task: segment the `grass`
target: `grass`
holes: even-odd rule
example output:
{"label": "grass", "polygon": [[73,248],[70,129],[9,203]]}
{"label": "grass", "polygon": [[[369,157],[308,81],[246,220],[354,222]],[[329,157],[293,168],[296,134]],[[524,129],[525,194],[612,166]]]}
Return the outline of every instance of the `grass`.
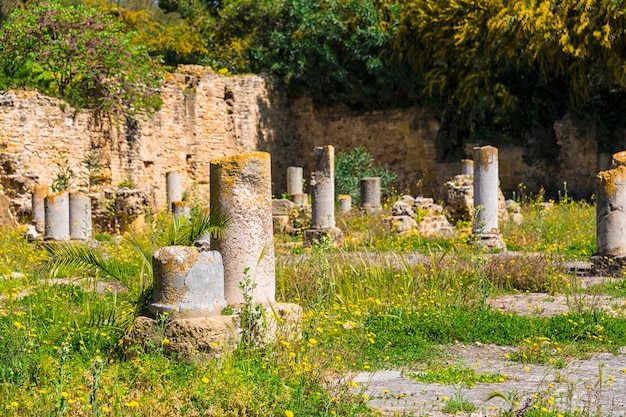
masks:
{"label": "grass", "polygon": [[[580,289],[569,272],[561,267],[561,259],[586,259],[593,250],[595,232],[589,226],[593,205],[565,200],[547,212],[532,202],[522,205],[526,221],[520,226],[507,225],[502,231],[509,247],[523,253],[489,256],[468,244],[466,224],[455,238],[426,238],[413,234],[398,236],[390,234],[378,217],[353,214],[338,219],[348,238],[340,248],[327,244],[304,249],[290,238],[277,239],[277,300],[299,303],[304,309],[301,335],[264,348],[238,350],[233,354],[200,364],[186,364],[158,349],[126,357],[121,341],[145,302],[151,276],[146,264],[150,250],[166,241],[175,241],[176,230],[157,219],[142,235],[120,241],[105,239],[97,244],[99,261],[120,267],[123,274],[87,268],[71,269],[69,264],[51,262],[55,253],[25,241],[21,230],[3,230],[0,239],[0,311],[0,416],[172,416],[377,416],[367,405],[363,386],[350,382],[355,372],[399,368],[426,382],[455,384],[499,381],[507,376],[479,373],[459,365],[445,363],[441,346],[454,343],[486,343],[513,347],[509,359],[525,363],[547,363],[557,368],[566,365],[568,360],[595,351],[615,351],[626,344],[626,318],[594,310],[544,317],[530,317],[501,312],[488,306],[485,300],[501,294],[540,292],[553,295],[583,292],[625,294],[626,288],[619,282],[588,290]],[[130,292],[97,291],[97,282],[120,280]],[[448,412],[467,411],[472,407],[460,397],[445,401]],[[53,280],[36,267],[46,258],[49,267],[65,280]],[[86,258],[85,253],[75,252],[73,258]],[[77,246],[72,249],[88,251],[88,247]]]}

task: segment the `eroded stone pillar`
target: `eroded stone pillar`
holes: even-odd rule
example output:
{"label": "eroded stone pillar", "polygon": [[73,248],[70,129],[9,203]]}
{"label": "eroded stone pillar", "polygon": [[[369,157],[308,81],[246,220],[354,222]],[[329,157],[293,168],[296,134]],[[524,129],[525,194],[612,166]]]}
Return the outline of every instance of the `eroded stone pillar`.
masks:
{"label": "eroded stone pillar", "polygon": [[351,201],[351,196],[349,195],[340,195],[338,196],[339,206],[342,213],[348,213],[351,209],[352,202]]}
{"label": "eroded stone pillar", "polygon": [[613,257],[626,255],[626,166],[622,165],[610,170],[600,172],[597,176],[596,226],[597,254],[601,256],[609,256]]}
{"label": "eroded stone pillar", "polygon": [[58,193],[48,194],[44,199],[45,222],[44,235],[44,240],[49,240],[64,241],[70,239],[70,227],[69,204],[69,194],[66,190]]}
{"label": "eroded stone pillar", "polygon": [[498,152],[497,148],[490,146],[474,147],[474,208],[473,233],[477,241],[490,249],[504,250],[506,247],[499,233],[498,222],[499,187],[498,166]]}
{"label": "eroded stone pillar", "polygon": [[210,164],[210,206],[231,219],[220,239],[213,239],[211,246],[222,254],[224,264],[225,298],[230,305],[240,304],[244,302],[243,293],[240,287],[247,279],[257,285],[252,292],[252,302],[257,303],[275,302],[275,268],[272,221],[271,174],[270,154],[263,152],[250,152],[233,156],[213,160]]}
{"label": "eroded stone pillar", "polygon": [[33,188],[32,197],[32,222],[35,226],[36,231],[39,233],[43,233],[45,228],[45,211],[44,200],[47,195],[49,191],[49,186],[44,184],[35,184]]}
{"label": "eroded stone pillar", "polygon": [[172,203],[176,201],[182,201],[183,197],[183,192],[181,179],[180,174],[176,171],[171,171],[166,174],[167,211],[172,211]]}
{"label": "eroded stone pillar", "polygon": [[173,201],[171,204],[171,210],[175,218],[185,217],[190,218],[191,214],[190,208],[188,202],[184,201]]}
{"label": "eroded stone pillar", "polygon": [[303,167],[287,167],[287,193],[289,196],[303,194]]}
{"label": "eroded stone pillar", "polygon": [[77,192],[69,194],[69,207],[70,235],[71,239],[84,240],[91,239],[92,235],[92,222],[91,199],[90,197],[82,193]]}
{"label": "eroded stone pillar", "polygon": [[360,189],[361,209],[369,213],[381,210],[381,181],[380,177],[369,177],[360,179]]}
{"label": "eroded stone pillar", "polygon": [[211,313],[219,314],[223,308],[227,306],[224,293],[224,269],[220,253],[216,251],[199,251],[196,247],[178,246],[170,246],[156,249],[152,262],[153,266],[154,286],[152,302],[149,307],[153,314],[161,312],[176,312],[184,316],[196,316]]}
{"label": "eroded stone pillar", "polygon": [[462,159],[461,162],[461,175],[465,175],[472,176],[474,175],[474,161],[469,159]]}
{"label": "eroded stone pillar", "polygon": [[313,150],[316,157],[316,166],[311,178],[312,194],[312,214],[311,229],[326,229],[335,227],[334,202],[334,147],[329,145],[322,147],[317,147]]}

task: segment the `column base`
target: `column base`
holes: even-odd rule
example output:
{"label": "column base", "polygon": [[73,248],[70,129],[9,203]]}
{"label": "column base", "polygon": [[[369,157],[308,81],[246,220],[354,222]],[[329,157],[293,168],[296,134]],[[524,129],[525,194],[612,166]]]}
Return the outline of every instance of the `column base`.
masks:
{"label": "column base", "polygon": [[491,252],[497,252],[502,253],[507,251],[506,246],[501,234],[473,234],[470,240],[470,243]]}

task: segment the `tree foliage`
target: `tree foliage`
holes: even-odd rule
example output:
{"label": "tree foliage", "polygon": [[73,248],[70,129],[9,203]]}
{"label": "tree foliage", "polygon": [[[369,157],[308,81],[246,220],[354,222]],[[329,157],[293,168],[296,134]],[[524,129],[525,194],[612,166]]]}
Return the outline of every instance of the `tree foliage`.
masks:
{"label": "tree foliage", "polygon": [[159,67],[148,55],[145,48],[132,43],[130,34],[123,32],[121,24],[115,21],[109,16],[94,9],[80,6],[63,6],[58,3],[45,3],[36,6],[15,9],[4,23],[0,32],[0,88],[21,87],[37,88],[46,94],[61,98],[77,108],[88,107],[114,111],[135,112],[150,111],[160,106],[159,89],[161,74]]}

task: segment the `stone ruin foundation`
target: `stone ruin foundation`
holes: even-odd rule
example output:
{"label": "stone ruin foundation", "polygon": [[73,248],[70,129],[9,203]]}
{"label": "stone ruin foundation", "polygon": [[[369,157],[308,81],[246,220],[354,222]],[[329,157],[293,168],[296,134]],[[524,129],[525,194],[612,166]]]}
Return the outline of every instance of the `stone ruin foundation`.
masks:
{"label": "stone ruin foundation", "polygon": [[[236,348],[244,336],[259,345],[271,343],[280,338],[292,340],[299,335],[302,310],[299,305],[275,302],[275,273],[273,244],[270,155],[263,152],[251,152],[211,161],[211,206],[230,220],[219,238],[204,241],[199,245],[191,247],[176,246],[161,248],[155,252],[153,259],[154,293],[149,315],[140,317],[136,320],[133,332],[126,337],[125,344],[130,355],[133,345],[149,349],[151,344],[163,347],[164,351],[188,361],[200,361],[224,354]],[[242,325],[243,309],[254,308],[260,315],[253,324],[252,334],[245,335]]]}

